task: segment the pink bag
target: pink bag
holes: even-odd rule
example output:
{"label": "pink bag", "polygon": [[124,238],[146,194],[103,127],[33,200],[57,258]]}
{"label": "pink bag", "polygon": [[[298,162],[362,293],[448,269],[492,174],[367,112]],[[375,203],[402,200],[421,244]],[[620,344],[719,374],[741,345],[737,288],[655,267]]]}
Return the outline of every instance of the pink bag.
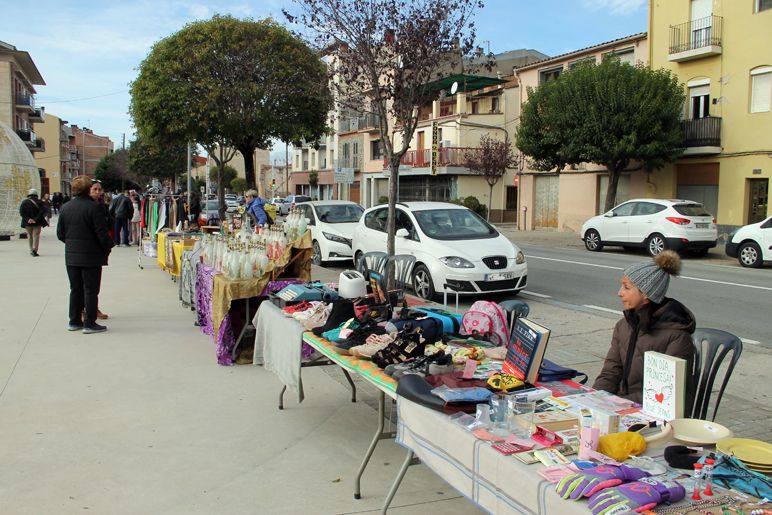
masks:
{"label": "pink bag", "polygon": [[509,339],[509,335],[507,319],[503,309],[496,302],[480,300],[474,303],[467,312],[463,315],[459,334],[471,336],[479,336],[498,346],[507,346]]}

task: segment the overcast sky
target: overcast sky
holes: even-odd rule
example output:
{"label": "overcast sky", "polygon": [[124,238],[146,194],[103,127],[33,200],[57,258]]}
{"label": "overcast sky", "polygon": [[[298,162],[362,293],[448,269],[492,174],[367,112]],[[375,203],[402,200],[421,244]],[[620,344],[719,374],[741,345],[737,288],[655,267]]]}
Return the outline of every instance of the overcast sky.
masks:
{"label": "overcast sky", "polygon": [[[233,1],[229,0],[203,1],[128,0],[120,2],[110,0],[63,2],[59,0],[37,0],[32,3],[13,1],[5,3],[0,21],[0,39],[30,53],[47,84],[37,88],[37,105],[45,107],[47,112],[111,138],[119,148],[124,133],[128,144],[135,132],[128,114],[129,84],[136,76],[137,68],[155,42],[176,32],[188,22],[209,18],[215,13],[254,18],[272,17],[283,22],[281,7],[293,8],[289,0]],[[487,0],[484,9],[477,14],[479,45],[495,53],[522,48],[531,48],[552,56],[647,30],[647,1],[642,0]]]}

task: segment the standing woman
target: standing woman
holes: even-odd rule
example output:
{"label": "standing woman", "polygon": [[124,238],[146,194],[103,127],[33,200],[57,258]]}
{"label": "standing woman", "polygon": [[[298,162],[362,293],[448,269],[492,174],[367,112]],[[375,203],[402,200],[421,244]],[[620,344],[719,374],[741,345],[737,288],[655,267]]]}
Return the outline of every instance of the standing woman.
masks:
{"label": "standing woman", "polygon": [[[114,243],[108,235],[104,210],[90,198],[92,182],[89,177],[82,175],[72,180],[73,199],[61,207],[57,228],[57,238],[65,244],[65,262],[70,284],[69,320],[68,331],[82,330],[84,334],[103,332],[108,328],[96,322],[97,316],[98,296],[100,291],[102,267],[108,265],[108,258]],[[85,307],[85,317],[81,317]]]}
{"label": "standing woman", "polygon": [[20,204],[19,211],[21,218],[21,227],[26,230],[31,256],[35,257],[39,256],[38,252],[40,236],[42,228],[48,225],[45,214],[45,207],[42,201],[38,197],[38,191],[33,188],[29,189],[27,198]]}
{"label": "standing woman", "polygon": [[50,225],[50,221],[52,214],[52,202],[48,193],[45,193],[42,200],[44,211],[44,215],[46,219],[48,225]]}
{"label": "standing woman", "polygon": [[130,244],[135,245],[140,245],[141,241],[141,232],[140,228],[141,214],[139,198],[137,192],[131,189],[130,194],[133,210],[133,214],[130,220],[131,229],[130,232]]}

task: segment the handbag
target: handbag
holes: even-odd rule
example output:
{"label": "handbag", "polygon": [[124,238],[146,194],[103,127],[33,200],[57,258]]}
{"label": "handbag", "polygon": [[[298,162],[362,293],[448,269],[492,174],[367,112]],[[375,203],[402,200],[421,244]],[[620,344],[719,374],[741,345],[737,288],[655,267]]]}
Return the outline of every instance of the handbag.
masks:
{"label": "handbag", "polygon": [[570,368],[560,366],[549,360],[543,359],[538,376],[538,382],[548,382],[564,380],[573,380],[578,377],[581,379],[576,379],[576,382],[583,384],[587,383],[588,378],[587,374],[578,371]]}

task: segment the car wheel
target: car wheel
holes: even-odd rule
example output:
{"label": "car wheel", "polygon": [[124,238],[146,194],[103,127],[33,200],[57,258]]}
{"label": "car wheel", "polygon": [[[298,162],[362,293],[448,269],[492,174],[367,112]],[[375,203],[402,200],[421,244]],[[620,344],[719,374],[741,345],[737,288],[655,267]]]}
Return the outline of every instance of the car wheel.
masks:
{"label": "car wheel", "polygon": [[593,229],[589,229],[585,234],[584,240],[585,246],[587,250],[596,252],[602,250],[603,246],[599,233]]}
{"label": "car wheel", "polygon": [[313,250],[312,264],[320,266],[323,265],[322,254],[320,246],[318,241],[314,240],[312,244]]}
{"label": "car wheel", "polygon": [[693,257],[698,258],[704,257],[708,254],[709,250],[708,248],[703,248],[699,249],[692,249],[688,251],[688,254]]}
{"label": "car wheel", "polygon": [[738,250],[738,260],[741,266],[756,268],[761,267],[762,263],[761,249],[755,242],[746,242],[741,245]]}
{"label": "car wheel", "polygon": [[651,256],[655,256],[668,248],[667,243],[664,237],[660,233],[656,233],[651,235],[648,239],[646,243],[646,250]]}
{"label": "car wheel", "polygon": [[416,295],[422,299],[431,300],[434,298],[435,292],[431,275],[428,269],[425,265],[421,264],[415,267],[413,274],[413,288]]}

